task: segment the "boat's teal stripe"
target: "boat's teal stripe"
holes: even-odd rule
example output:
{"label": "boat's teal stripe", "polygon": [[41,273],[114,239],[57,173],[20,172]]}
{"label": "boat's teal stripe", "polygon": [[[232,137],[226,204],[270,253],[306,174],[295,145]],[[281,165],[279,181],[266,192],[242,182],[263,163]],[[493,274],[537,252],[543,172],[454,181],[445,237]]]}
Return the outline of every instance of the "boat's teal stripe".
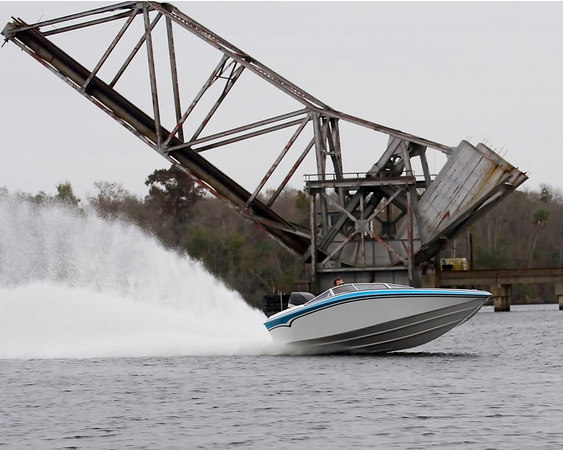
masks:
{"label": "boat's teal stripe", "polygon": [[406,289],[404,290],[397,290],[389,291],[385,290],[375,291],[358,291],[328,298],[294,310],[290,310],[282,316],[265,322],[264,325],[268,330],[280,326],[290,326],[291,322],[297,318],[318,310],[337,305],[341,303],[347,303],[353,301],[360,301],[367,298],[378,297],[398,296],[400,297],[409,296],[409,297],[425,295],[444,296],[471,297],[490,297],[490,293],[483,291],[472,291],[464,292],[444,290],[437,291],[433,290],[418,290]]}

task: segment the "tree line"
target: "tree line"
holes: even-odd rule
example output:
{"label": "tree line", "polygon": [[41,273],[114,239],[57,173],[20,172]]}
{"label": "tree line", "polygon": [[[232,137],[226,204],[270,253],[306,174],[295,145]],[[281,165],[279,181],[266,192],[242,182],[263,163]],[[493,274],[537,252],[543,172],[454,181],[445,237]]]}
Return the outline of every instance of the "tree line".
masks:
{"label": "tree line", "polygon": [[[296,282],[309,279],[308,270],[300,257],[289,252],[270,237],[219,199],[209,195],[183,171],[173,166],[169,169],[155,170],[145,181],[149,193],[143,198],[129,193],[120,184],[100,181],[94,184],[95,194],[84,200],[75,195],[70,183],[59,184],[55,195],[18,193],[21,198],[40,204],[55,202],[64,204],[71,208],[93,208],[100,217],[122,220],[132,223],[159,239],[165,247],[186,254],[202,262],[208,270],[238,292],[253,306],[262,307],[264,294],[293,291]],[[563,267],[563,197],[560,191],[543,185],[539,191],[516,191],[449,243],[440,257],[470,257],[473,269],[552,267]],[[309,225],[309,199],[305,192],[289,187],[276,201],[275,208],[282,216],[305,227]],[[530,302],[538,298],[549,299],[553,296],[553,285],[513,286],[513,299],[520,302]]]}
{"label": "tree line", "polygon": [[[478,221],[447,245],[441,256],[470,258],[472,269],[537,268],[563,268],[563,196],[560,190],[543,184],[538,191],[518,190],[514,192],[482,217]],[[555,297],[553,284],[541,284],[539,285],[514,285],[511,297],[514,303],[529,303],[552,301]]]}

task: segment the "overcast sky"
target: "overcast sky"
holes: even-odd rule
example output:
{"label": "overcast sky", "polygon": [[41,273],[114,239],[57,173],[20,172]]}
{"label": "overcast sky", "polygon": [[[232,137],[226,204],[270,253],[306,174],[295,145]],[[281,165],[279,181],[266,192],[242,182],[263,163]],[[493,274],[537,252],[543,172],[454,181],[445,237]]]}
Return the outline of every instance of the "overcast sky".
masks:
{"label": "overcast sky", "polygon": [[[531,177],[522,187],[537,190],[542,183],[563,189],[561,136],[563,129],[563,2],[390,3],[370,2],[173,2],[179,9],[335,109],[454,147],[464,138],[474,144],[484,142]],[[69,180],[80,197],[94,193],[94,181],[117,182],[134,194],[145,195],[144,179],[155,169],[168,167],[168,162],[100,111],[14,45],[8,42],[0,51],[0,185],[14,191],[55,193],[55,185]],[[0,2],[1,28],[13,15],[31,23],[109,4],[72,2]],[[265,157],[265,164],[241,168],[251,191],[279,151]],[[375,161],[370,159],[362,170],[368,170]],[[356,149],[343,148],[344,157]]]}

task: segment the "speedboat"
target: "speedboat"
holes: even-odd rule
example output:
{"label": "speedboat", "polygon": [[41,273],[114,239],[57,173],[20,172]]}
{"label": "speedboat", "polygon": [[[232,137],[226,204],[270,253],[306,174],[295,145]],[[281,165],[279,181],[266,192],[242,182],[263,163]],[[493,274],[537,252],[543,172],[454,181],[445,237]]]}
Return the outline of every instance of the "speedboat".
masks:
{"label": "speedboat", "polygon": [[475,315],[491,296],[489,292],[480,290],[419,288],[389,283],[350,283],[330,288],[316,297],[309,293],[291,293],[288,308],[269,317],[264,324],[276,343],[286,344],[300,351],[317,354],[340,353],[374,353],[395,351],[415,347],[432,341]]}

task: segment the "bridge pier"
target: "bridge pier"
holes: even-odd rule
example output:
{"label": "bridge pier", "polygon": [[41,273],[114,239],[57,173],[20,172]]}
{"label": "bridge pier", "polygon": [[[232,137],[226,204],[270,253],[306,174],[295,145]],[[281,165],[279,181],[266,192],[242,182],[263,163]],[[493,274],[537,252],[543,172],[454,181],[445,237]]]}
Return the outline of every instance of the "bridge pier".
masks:
{"label": "bridge pier", "polygon": [[421,287],[424,288],[435,288],[440,287],[439,281],[439,277],[438,276],[434,270],[429,270],[427,271],[421,275]]}
{"label": "bridge pier", "polygon": [[559,306],[559,310],[563,310],[563,283],[557,283],[555,286],[555,295],[558,301]]}
{"label": "bridge pier", "polygon": [[506,312],[510,311],[510,306],[511,284],[497,284],[491,286],[491,292],[493,297],[494,305],[494,312]]}

